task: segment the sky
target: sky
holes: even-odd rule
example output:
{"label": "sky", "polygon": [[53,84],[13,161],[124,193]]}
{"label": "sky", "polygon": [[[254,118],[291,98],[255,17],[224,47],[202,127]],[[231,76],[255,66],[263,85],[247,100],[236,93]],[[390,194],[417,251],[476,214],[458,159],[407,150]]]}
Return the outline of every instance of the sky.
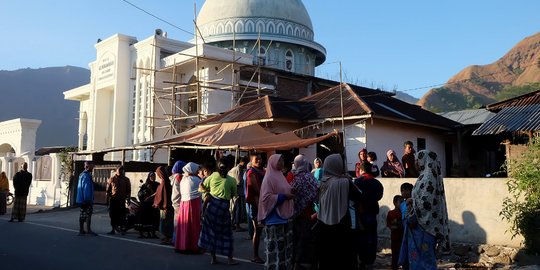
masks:
{"label": "sky", "polygon": [[[341,61],[344,81],[375,88],[402,91],[419,98],[434,85],[441,85],[466,66],[490,64],[500,58],[521,40],[540,31],[540,0],[443,0],[439,1],[341,0],[337,1],[315,0],[303,0],[314,25],[315,41],[325,46],[327,53],[327,62],[317,68],[316,76],[339,81],[339,65]],[[128,0],[133,4],[176,26],[169,25],[149,15],[121,0],[0,0],[0,70],[14,70],[22,68],[38,68],[69,65],[88,68],[88,64],[96,59],[95,44],[98,38],[104,39],[116,33],[122,33],[142,40],[152,35],[157,27],[167,32],[169,38],[186,41],[194,37],[175,27],[192,32],[195,4],[199,10],[205,0]]]}

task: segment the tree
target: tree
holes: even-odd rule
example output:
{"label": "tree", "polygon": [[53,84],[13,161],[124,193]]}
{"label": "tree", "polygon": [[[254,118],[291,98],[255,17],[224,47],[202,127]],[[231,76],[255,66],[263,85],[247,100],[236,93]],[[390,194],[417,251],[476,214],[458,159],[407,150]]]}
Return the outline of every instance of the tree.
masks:
{"label": "tree", "polygon": [[504,199],[503,204],[503,209],[500,214],[502,218],[510,222],[511,227],[510,230],[514,237],[519,234],[525,238],[524,244],[528,251],[532,253],[540,253],[540,138],[537,137],[532,139],[529,143],[526,151],[518,158],[507,162],[508,173],[509,177],[507,183],[508,190],[510,196]]}

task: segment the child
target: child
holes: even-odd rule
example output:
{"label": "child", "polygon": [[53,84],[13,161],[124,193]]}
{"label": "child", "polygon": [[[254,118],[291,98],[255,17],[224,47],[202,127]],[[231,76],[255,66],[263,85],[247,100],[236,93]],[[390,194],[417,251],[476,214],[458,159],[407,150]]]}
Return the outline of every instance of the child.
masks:
{"label": "child", "polygon": [[[407,226],[404,221],[405,221],[407,214],[408,209],[407,200],[411,198],[412,192],[414,186],[412,184],[408,183],[403,183],[400,188],[402,198],[403,198],[400,205],[400,210],[402,219],[403,229],[404,231],[407,230]],[[400,265],[402,266],[403,270],[408,270],[409,268],[408,252],[406,252],[400,251],[399,262]],[[402,242],[402,245],[405,249],[407,246],[406,238],[404,238]]]}
{"label": "child", "polygon": [[391,230],[391,240],[392,262],[392,269],[394,270],[399,269],[398,261],[400,252],[403,235],[403,226],[401,213],[400,209],[400,205],[404,198],[400,195],[396,195],[393,199],[394,209],[388,212],[386,222],[387,227]]}
{"label": "child", "polygon": [[370,164],[371,162],[371,173],[370,173],[373,177],[377,177],[380,175],[380,171],[378,165],[376,164],[377,158],[377,156],[375,152],[368,152],[367,156],[367,160]]}

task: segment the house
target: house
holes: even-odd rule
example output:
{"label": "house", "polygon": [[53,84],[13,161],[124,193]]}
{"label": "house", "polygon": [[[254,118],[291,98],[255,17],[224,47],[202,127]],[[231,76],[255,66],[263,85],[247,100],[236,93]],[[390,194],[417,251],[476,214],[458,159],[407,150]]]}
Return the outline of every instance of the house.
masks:
{"label": "house", "polygon": [[500,143],[506,144],[506,158],[511,159],[517,157],[525,149],[525,145],[531,138],[540,136],[540,90],[495,103],[486,106],[485,108],[496,115],[485,122],[472,133],[473,136],[497,136]]}
{"label": "house", "polygon": [[[340,152],[346,154],[347,160],[347,170],[352,171],[357,160],[357,155],[360,149],[365,148],[378,154],[380,165],[386,159],[386,151],[393,148],[400,157],[404,141],[412,141],[418,150],[430,149],[440,154],[442,164],[446,164],[446,159],[452,159],[451,142],[456,140],[454,129],[459,123],[430,112],[419,107],[394,98],[392,93],[346,84],[341,84],[298,100],[291,100],[279,97],[266,96],[231,109],[219,115],[197,123],[197,129],[231,123],[250,125],[257,125],[274,134],[284,134],[292,132],[301,138],[315,138],[333,133],[337,130],[341,131],[340,137],[326,137],[315,144],[297,150],[294,154],[300,153],[305,155],[311,160],[317,157],[324,157],[333,152]],[[191,143],[180,135],[181,139],[166,142],[168,146]],[[340,138],[345,138],[344,145]]]}

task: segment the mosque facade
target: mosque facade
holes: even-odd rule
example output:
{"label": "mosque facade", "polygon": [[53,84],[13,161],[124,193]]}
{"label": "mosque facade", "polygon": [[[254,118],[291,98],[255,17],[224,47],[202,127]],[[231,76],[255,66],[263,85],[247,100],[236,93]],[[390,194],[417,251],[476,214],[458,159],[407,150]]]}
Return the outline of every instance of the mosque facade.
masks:
{"label": "mosque facade", "polygon": [[[202,7],[197,18],[197,25],[202,35],[194,41],[181,41],[168,38],[167,33],[157,29],[153,35],[140,41],[135,37],[117,34],[96,43],[96,60],[90,63],[91,79],[89,84],[64,92],[64,99],[80,102],[78,144],[80,150],[89,152],[135,145],[171,136],[186,130],[198,121],[225,111],[239,104],[241,99],[260,94],[260,89],[264,89],[267,94],[276,94],[276,85],[271,82],[249,79],[242,70],[262,68],[266,70],[307,76],[314,75],[315,67],[325,61],[326,49],[314,41],[315,36],[311,19],[301,0],[207,0]],[[137,161],[167,162],[166,150],[151,151],[147,149],[132,151],[125,159]],[[105,159],[118,160],[120,153],[113,153]]]}

